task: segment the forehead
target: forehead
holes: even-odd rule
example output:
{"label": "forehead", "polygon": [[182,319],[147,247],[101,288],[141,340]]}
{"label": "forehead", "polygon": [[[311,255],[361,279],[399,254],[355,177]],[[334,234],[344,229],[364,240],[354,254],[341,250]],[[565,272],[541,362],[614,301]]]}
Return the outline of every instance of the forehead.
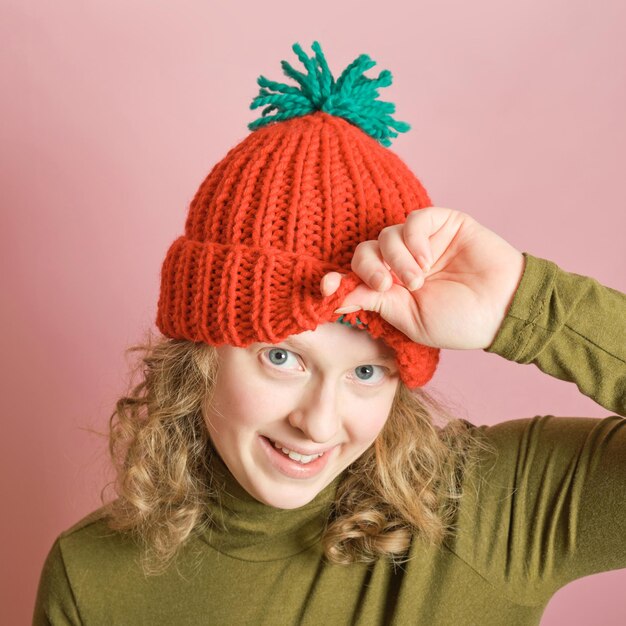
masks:
{"label": "forehead", "polygon": [[327,323],[319,326],[316,329],[289,336],[278,344],[304,352],[332,351],[341,352],[347,355],[352,355],[359,360],[374,358],[391,361],[395,361],[395,352],[380,339],[374,339],[367,331],[349,326],[335,323]]}

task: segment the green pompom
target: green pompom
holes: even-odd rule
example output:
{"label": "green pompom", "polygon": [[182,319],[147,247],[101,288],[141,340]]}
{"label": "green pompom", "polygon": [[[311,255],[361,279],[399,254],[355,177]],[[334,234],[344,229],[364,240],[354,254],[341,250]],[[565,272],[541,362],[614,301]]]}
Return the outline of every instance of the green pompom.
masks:
{"label": "green pompom", "polygon": [[385,69],[374,80],[364,76],[364,72],[377,64],[367,54],[361,54],[346,68],[336,82],[329,68],[319,43],[315,41],[311,46],[316,56],[309,58],[297,42],[291,47],[306,69],[307,75],[297,71],[286,61],[281,62],[284,74],[298,83],[300,88],[269,80],[261,75],[257,80],[261,90],[252,102],[249,109],[264,107],[261,117],[247,125],[249,129],[253,130],[271,123],[309,114],[317,110],[341,117],[355,125],[387,147],[391,145],[390,138],[398,136],[398,132],[406,132],[411,128],[408,123],[395,120],[389,115],[395,112],[395,104],[378,100],[378,88],[392,85],[392,73]]}

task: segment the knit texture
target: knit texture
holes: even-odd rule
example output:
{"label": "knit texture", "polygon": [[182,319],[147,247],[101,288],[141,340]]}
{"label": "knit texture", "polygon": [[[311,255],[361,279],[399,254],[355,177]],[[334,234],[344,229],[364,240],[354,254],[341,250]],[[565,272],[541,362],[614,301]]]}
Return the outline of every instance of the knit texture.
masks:
{"label": "knit texture", "polygon": [[[226,154],[212,169],[191,201],[184,234],[171,244],[163,264],[156,325],[165,336],[217,345],[247,346],[256,342],[273,343],[340,318],[332,312],[362,280],[349,267],[355,248],[361,241],[376,240],[383,227],[403,223],[411,211],[432,205],[425,188],[399,157],[371,135],[343,117],[318,110],[260,126]],[[379,338],[395,351],[402,381],[411,389],[425,384],[434,375],[440,350],[415,343],[373,311],[359,311],[341,316],[340,321]],[[347,274],[336,293],[324,298],[320,290],[321,277],[330,270]]]}

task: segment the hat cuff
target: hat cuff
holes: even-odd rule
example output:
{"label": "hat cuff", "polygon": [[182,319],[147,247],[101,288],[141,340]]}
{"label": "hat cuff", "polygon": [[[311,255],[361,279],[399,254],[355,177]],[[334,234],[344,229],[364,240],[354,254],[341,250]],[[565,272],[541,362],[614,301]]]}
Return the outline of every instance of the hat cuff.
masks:
{"label": "hat cuff", "polygon": [[[218,346],[225,344],[244,347],[256,342],[271,343],[283,341],[290,335],[312,330],[322,323],[337,321],[339,315],[333,312],[354,288],[363,281],[349,269],[299,252],[293,253],[278,249],[194,241],[182,235],[170,246],[161,270],[161,285],[156,324],[165,336]],[[439,359],[439,349],[415,343],[375,312],[361,311],[343,316],[350,322],[356,314],[374,339],[380,338],[395,352],[402,380],[410,388],[422,386],[432,377]],[[327,297],[321,295],[320,283],[323,276],[332,270],[346,274],[337,292]]]}

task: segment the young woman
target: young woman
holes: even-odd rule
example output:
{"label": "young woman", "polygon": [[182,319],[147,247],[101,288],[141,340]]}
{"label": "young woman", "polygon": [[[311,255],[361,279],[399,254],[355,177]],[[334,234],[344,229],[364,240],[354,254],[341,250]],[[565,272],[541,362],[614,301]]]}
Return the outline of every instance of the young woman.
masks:
{"label": "young woman", "polygon": [[[299,88],[259,78],[261,90],[252,107],[267,106],[247,137],[213,168],[192,199],[184,234],[172,244],[163,263],[157,325],[163,335],[140,346],[142,381],[118,402],[111,420],[110,449],[118,471],[117,497],[63,533],[54,542],[41,574],[34,624],[536,624],[554,591],[577,577],[626,566],[626,420],[626,321],[626,296],[587,277],[566,272],[552,262],[518,250],[462,211],[433,206],[423,186],[389,147],[390,138],[409,127],[392,119],[393,105],[377,100],[377,88],[391,83],[388,71],[371,80],[362,73],[375,63],[362,54],[335,81],[316,42],[314,59],[293,45],[308,74],[302,74],[283,61],[284,72],[298,82]],[[604,419],[536,417],[481,428],[449,416],[422,388],[434,374],[441,349],[482,349],[575,383],[583,393],[616,414]]]}

